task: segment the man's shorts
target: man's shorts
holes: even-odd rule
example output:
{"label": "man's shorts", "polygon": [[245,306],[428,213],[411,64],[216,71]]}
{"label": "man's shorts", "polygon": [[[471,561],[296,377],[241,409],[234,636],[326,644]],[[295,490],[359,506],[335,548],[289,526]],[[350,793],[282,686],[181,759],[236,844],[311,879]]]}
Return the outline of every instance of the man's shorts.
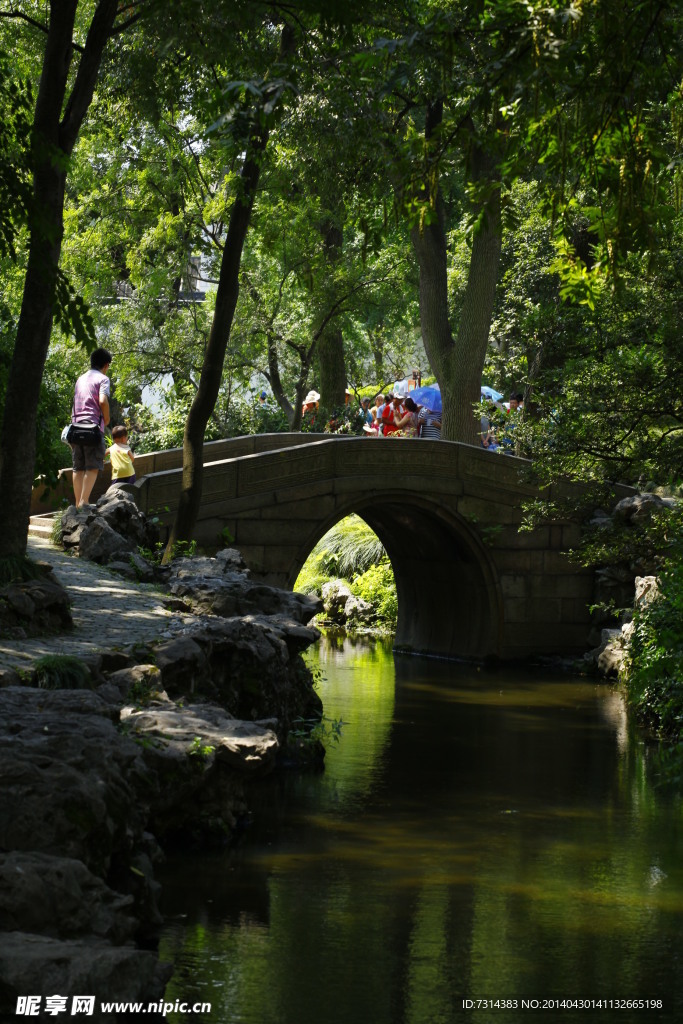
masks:
{"label": "man's shorts", "polygon": [[74,471],[101,470],[104,468],[104,455],[106,450],[106,446],[104,436],[102,436],[99,444],[93,445],[71,445],[72,451],[72,466]]}

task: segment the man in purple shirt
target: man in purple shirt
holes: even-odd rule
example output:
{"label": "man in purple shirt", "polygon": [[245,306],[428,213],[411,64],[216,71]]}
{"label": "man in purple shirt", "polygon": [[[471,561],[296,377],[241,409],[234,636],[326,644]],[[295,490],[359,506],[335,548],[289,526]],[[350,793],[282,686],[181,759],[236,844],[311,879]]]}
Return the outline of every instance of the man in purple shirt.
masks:
{"label": "man in purple shirt", "polygon": [[72,415],[72,422],[80,424],[90,423],[99,426],[101,436],[99,443],[92,445],[72,444],[73,486],[76,505],[80,507],[88,502],[99,470],[103,469],[103,461],[106,448],[104,437],[104,429],[110,419],[109,401],[110,391],[110,381],[106,375],[112,360],[111,354],[105,348],[97,348],[91,355],[91,369],[80,376],[76,382]]}

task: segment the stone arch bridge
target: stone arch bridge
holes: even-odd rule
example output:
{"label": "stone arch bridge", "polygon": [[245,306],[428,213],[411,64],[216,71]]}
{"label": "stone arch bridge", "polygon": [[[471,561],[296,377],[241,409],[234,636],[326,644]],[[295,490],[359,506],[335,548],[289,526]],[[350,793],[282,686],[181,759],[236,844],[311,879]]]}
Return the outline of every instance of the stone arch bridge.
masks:
{"label": "stone arch bridge", "polygon": [[[569,561],[566,551],[579,540],[578,525],[561,521],[519,534],[523,501],[540,496],[538,489],[523,480],[527,460],[492,454],[474,446],[442,441],[327,437],[323,435],[287,434],[248,437],[206,444],[202,505],[195,536],[202,546],[221,545],[220,532],[227,529],[252,572],[273,584],[290,589],[314,545],[337,521],[353,512],[362,517],[384,543],[395,573],[400,610],[396,646],[441,656],[518,658],[536,654],[584,652],[590,627],[588,607],[593,597],[593,575]],[[171,523],[180,488],[182,451],[138,457],[135,470],[148,474],[134,486],[141,509]],[[562,484],[563,497],[580,491]],[[553,486],[543,496],[557,498],[559,489]]]}

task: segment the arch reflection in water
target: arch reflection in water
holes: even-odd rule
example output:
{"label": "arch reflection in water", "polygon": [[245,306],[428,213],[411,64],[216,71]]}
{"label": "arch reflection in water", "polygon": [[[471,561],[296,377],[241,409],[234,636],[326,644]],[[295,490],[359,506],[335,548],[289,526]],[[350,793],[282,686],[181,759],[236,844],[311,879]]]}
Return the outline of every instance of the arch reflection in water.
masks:
{"label": "arch reflection in water", "polygon": [[[327,714],[350,721],[322,776],[277,781],[279,817],[249,837],[241,849],[193,863],[179,862],[164,886],[168,909],[188,916],[167,928],[161,954],[178,962],[168,999],[192,996],[213,1002],[212,1020],[250,1024],[349,1024],[367,1020],[384,1024],[449,1024],[453,1021],[495,1019],[462,1011],[462,999],[563,994],[577,998],[663,998],[666,1010],[657,1020],[674,1020],[682,983],[683,897],[681,802],[648,784],[640,745],[622,743],[611,692],[581,680],[531,678],[523,673],[492,673],[404,656],[396,657],[394,692],[389,651],[362,659],[359,645],[321,648],[326,677],[321,690]],[[391,696],[380,697],[363,684],[378,670],[385,674]],[[507,1023],[528,1019],[528,1010],[494,1017]],[[585,1013],[566,1012],[562,1020],[587,1021]],[[353,696],[364,710],[354,726]],[[377,737],[371,739],[373,709],[378,715]],[[350,739],[355,728],[365,730],[362,742]],[[372,753],[367,766],[362,755],[365,742]]]}

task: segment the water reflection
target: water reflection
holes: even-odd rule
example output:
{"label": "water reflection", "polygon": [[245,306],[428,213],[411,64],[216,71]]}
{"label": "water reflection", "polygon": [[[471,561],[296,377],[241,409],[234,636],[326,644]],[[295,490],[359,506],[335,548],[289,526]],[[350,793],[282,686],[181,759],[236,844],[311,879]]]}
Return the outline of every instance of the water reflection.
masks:
{"label": "water reflection", "polygon": [[[327,716],[345,720],[341,744],[330,748],[323,776],[289,777],[262,791],[255,829],[238,850],[169,864],[165,888],[169,921],[161,953],[178,964],[167,998],[212,1001],[211,1022],[326,1024],[437,1024],[460,1020],[526,1020],[529,1011],[473,1012],[463,1009],[463,999],[542,997],[663,998],[666,1012],[650,1015],[623,1010],[619,1020],[674,1019],[682,1003],[683,876],[680,801],[653,790],[643,769],[643,745],[629,738],[618,695],[582,680],[531,678],[527,673],[487,672],[443,662],[393,656],[386,645],[323,645],[318,656],[325,678],[320,687]],[[561,1020],[604,1020],[599,1010],[562,1012]]]}

